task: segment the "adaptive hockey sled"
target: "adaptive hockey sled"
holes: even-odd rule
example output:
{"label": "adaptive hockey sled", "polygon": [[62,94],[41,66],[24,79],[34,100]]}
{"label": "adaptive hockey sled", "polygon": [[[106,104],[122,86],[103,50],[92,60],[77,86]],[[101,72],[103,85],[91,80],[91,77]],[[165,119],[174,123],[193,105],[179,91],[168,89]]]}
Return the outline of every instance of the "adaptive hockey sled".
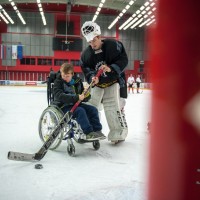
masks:
{"label": "adaptive hockey sled", "polygon": [[[73,112],[76,108],[79,105],[80,101],[77,102],[72,109],[72,110],[65,114],[62,111],[59,107],[53,104],[54,99],[53,94],[53,89],[54,83],[53,83],[56,77],[56,73],[52,71],[51,72],[47,80],[47,97],[48,105],[49,105],[43,112],[39,120],[39,124],[38,126],[40,139],[45,143],[57,126],[61,126],[60,125],[63,119],[65,121],[60,129],[60,132],[53,142],[49,148],[49,149],[53,150],[55,149],[61,144],[62,140],[67,140],[67,151],[70,156],[74,156],[75,154],[75,147],[73,143],[73,140],[77,141],[76,142],[81,144],[89,142],[93,144],[94,149],[97,150],[100,148],[100,144],[99,140],[94,140],[90,141],[86,140],[86,136],[83,132],[80,126],[77,122],[72,116]],[[100,76],[101,72],[103,71],[99,71],[96,76]],[[88,88],[86,92],[90,89],[92,83],[91,83]],[[69,118],[69,112],[71,116]]]}
{"label": "adaptive hockey sled", "polygon": [[[64,139],[65,140],[67,141],[67,151],[70,156],[74,156],[75,154],[75,147],[73,143],[73,140],[77,141],[76,142],[81,144],[85,143],[90,142],[92,143],[95,150],[97,150],[100,148],[100,144],[99,140],[86,141],[85,139],[86,137],[82,130],[80,126],[75,119],[71,118],[68,122],[63,124],[63,126],[60,130],[60,132],[55,140],[51,145],[49,149],[53,150],[57,148],[61,143]],[[49,137],[54,129],[56,128],[65,116],[61,109],[58,107],[53,105],[49,105],[43,112],[39,120],[39,125],[38,125],[40,140],[41,138],[42,142],[46,142]]]}
{"label": "adaptive hockey sled", "polygon": [[[75,156],[75,147],[72,140],[73,138],[76,142],[81,143],[92,142],[95,150],[99,150],[100,146],[99,140],[87,141],[84,139],[84,135],[79,125],[73,117],[73,112],[82,101],[78,100],[71,110],[64,114],[58,107],[53,105],[49,105],[43,112],[40,118],[39,123],[39,135],[43,143],[42,147],[35,153],[29,154],[31,153],[26,153],[11,151],[8,152],[8,159],[18,161],[40,161],[46,154],[49,149],[55,149],[59,146],[63,139],[68,141],[67,150],[70,156]],[[53,99],[52,91],[53,87],[53,79],[49,80],[54,73],[52,72],[48,78],[47,83],[47,93],[48,105]],[[86,94],[92,86],[93,82],[91,82],[84,94]],[[99,77],[103,70],[99,70],[96,76]]]}

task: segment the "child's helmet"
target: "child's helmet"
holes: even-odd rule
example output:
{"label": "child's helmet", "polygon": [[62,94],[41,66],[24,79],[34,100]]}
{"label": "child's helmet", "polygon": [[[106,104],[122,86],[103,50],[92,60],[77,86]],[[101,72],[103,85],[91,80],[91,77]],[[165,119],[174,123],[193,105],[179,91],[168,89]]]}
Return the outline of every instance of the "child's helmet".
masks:
{"label": "child's helmet", "polygon": [[93,38],[99,35],[101,35],[101,33],[100,26],[94,22],[90,21],[88,21],[84,23],[81,29],[83,36],[86,38],[87,42],[88,42],[92,40],[93,40]]}

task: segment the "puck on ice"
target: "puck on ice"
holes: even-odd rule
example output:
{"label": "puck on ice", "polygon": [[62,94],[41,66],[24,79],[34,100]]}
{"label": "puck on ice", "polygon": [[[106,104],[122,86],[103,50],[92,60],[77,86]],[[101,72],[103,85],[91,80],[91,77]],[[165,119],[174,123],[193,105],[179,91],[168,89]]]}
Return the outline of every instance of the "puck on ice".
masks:
{"label": "puck on ice", "polygon": [[43,167],[43,165],[41,164],[36,164],[35,167],[35,169],[42,169]]}

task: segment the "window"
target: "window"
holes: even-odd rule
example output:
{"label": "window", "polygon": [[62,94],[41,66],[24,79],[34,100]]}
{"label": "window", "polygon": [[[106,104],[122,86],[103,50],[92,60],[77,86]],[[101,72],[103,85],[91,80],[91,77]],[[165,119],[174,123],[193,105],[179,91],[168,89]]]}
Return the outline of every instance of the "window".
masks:
{"label": "window", "polygon": [[72,65],[75,66],[80,66],[80,61],[78,60],[71,60]]}
{"label": "window", "polygon": [[54,62],[54,66],[60,66],[64,63],[69,63],[69,60],[67,59],[55,59]]}
{"label": "window", "polygon": [[38,65],[50,65],[51,67],[52,63],[52,59],[40,58],[38,60]]}
{"label": "window", "polygon": [[35,65],[35,58],[23,58],[20,60],[20,64],[23,65]]}
{"label": "window", "polygon": [[66,51],[80,51],[78,52],[82,51],[82,39],[78,38],[55,38],[54,36],[53,41],[53,51],[59,51],[57,50]]}
{"label": "window", "polygon": [[30,59],[30,64],[33,65],[35,65],[35,59],[33,58]]}
{"label": "window", "polygon": [[139,72],[144,72],[144,64],[140,64],[138,71]]}

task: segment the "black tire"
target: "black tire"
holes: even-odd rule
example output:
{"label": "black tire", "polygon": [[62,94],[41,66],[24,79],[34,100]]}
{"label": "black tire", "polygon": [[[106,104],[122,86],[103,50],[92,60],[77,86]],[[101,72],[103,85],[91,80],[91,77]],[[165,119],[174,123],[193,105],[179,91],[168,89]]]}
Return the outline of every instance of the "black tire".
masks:
{"label": "black tire", "polygon": [[[39,120],[38,129],[40,138],[43,143],[48,139],[48,137],[52,132],[61,120],[64,115],[62,111],[57,107],[53,106],[50,106],[46,108],[41,115],[40,119]],[[62,141],[64,132],[62,129],[60,133],[53,143],[49,149],[53,150],[57,148],[60,144]]]}
{"label": "black tire", "polygon": [[75,156],[75,146],[73,144],[69,144],[67,147],[67,151],[70,157],[71,156]]}
{"label": "black tire", "polygon": [[100,142],[98,141],[93,141],[93,146],[95,150],[98,150],[100,147]]}

